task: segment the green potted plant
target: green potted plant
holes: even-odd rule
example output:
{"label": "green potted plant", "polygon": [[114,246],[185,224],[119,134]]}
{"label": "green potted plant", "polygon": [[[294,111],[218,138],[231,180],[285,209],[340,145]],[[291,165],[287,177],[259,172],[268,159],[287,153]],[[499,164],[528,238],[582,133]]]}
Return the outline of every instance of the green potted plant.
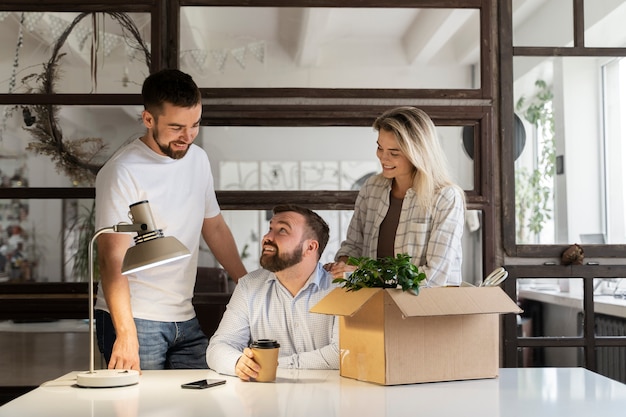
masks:
{"label": "green potted plant", "polygon": [[543,80],[538,80],[534,83],[538,91],[531,101],[527,100],[523,95],[516,104],[516,111],[522,113],[525,119],[533,125],[537,131],[541,132],[538,148],[538,153],[534,168],[515,166],[515,203],[516,225],[516,241],[521,244],[532,243],[540,234],[553,215],[555,178],[556,169],[555,119],[553,109],[553,99],[554,95],[550,86]]}
{"label": "green potted plant", "polygon": [[411,257],[407,254],[397,254],[397,257],[387,257],[379,259],[375,259],[367,257],[349,257],[347,264],[357,266],[356,270],[344,278],[336,278],[332,282],[340,284],[349,291],[355,291],[365,287],[390,288],[396,288],[399,286],[404,291],[409,291],[416,295],[419,293],[419,287],[421,282],[426,279],[426,274],[410,261]]}

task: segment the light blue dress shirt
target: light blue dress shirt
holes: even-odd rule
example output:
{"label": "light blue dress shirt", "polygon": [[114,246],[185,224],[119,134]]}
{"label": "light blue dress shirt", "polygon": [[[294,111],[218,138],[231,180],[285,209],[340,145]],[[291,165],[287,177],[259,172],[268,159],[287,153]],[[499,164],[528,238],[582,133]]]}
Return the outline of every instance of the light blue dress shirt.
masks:
{"label": "light blue dress shirt", "polygon": [[300,291],[294,296],[278,281],[275,274],[264,269],[259,269],[246,275],[239,280],[217,330],[211,338],[207,351],[207,363],[210,368],[222,374],[235,375],[235,366],[243,351],[253,340],[264,339],[276,339],[280,345],[279,356],[279,368],[315,369],[339,369],[338,319],[331,315],[312,313],[308,311],[337,286],[332,283],[333,277],[319,264]]}

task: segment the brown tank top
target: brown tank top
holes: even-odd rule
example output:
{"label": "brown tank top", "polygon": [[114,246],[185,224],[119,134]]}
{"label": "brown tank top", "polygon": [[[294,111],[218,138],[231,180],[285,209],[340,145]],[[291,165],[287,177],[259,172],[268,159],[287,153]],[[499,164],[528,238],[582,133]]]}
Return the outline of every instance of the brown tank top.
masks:
{"label": "brown tank top", "polygon": [[377,258],[394,257],[394,245],[396,233],[399,222],[403,199],[394,198],[390,192],[389,206],[388,211],[380,226],[379,231],[377,250]]}

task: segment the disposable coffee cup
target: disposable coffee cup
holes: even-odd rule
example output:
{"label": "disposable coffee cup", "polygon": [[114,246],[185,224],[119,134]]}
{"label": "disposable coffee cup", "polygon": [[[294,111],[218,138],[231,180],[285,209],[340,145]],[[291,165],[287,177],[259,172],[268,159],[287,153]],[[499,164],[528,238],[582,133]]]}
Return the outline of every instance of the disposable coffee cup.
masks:
{"label": "disposable coffee cup", "polygon": [[255,381],[260,382],[271,382],[276,380],[276,372],[278,364],[279,343],[275,340],[267,339],[259,339],[250,344],[250,348],[252,349],[254,356],[254,360],[261,368]]}

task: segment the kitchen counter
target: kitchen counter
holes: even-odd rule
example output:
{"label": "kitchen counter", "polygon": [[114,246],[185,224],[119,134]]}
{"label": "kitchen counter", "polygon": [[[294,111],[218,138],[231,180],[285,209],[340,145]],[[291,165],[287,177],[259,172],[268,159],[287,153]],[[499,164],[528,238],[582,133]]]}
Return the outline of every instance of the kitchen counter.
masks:
{"label": "kitchen counter", "polygon": [[[549,304],[572,308],[579,311],[583,311],[583,299],[582,282],[580,286],[574,284],[575,279],[571,279],[569,287],[564,292],[558,283],[537,284],[535,280],[528,280],[531,282],[525,282],[519,279],[518,290],[518,300],[527,299]],[[626,318],[626,298],[622,296],[616,296],[612,292],[596,293],[594,297],[595,314],[603,314],[617,317]]]}

